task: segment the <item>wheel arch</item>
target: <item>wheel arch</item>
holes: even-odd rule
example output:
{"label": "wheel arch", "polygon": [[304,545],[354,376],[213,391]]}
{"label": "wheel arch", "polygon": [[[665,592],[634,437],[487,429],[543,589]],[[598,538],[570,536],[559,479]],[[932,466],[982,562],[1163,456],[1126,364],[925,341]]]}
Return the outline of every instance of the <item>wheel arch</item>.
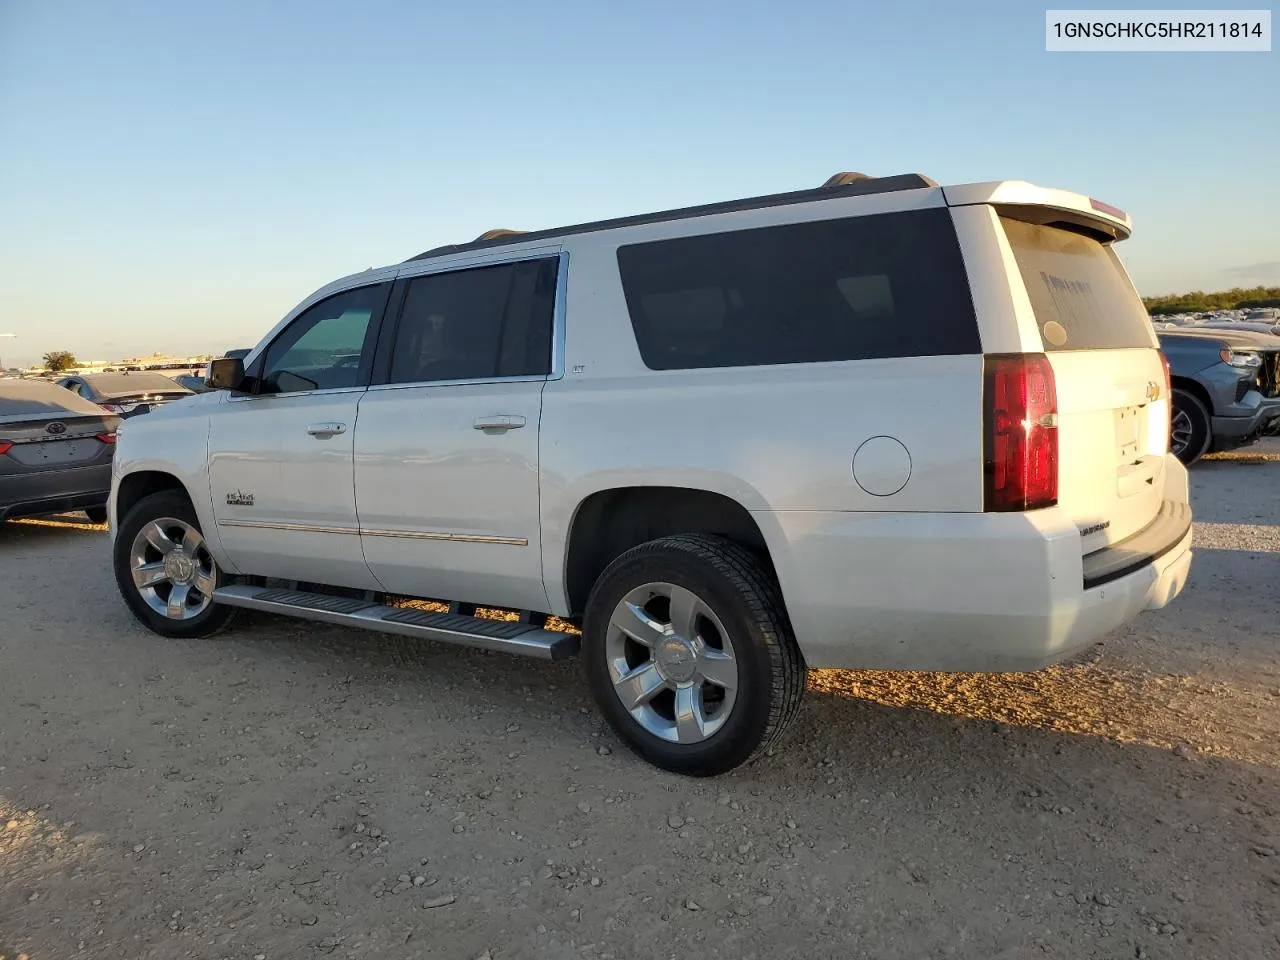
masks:
{"label": "wheel arch", "polygon": [[122,475],[114,482],[108,519],[115,531],[130,509],[147,496],[167,490],[181,491],[191,504],[199,520],[202,534],[219,565],[229,573],[237,574],[241,572],[229,559],[220,539],[212,506],[208,497],[198,495],[190,482],[162,463],[142,463]]}
{"label": "wheel arch", "polygon": [[134,506],[144,498],[165,490],[177,490],[185,494],[194,506],[195,502],[185,484],[174,474],[158,470],[145,469],[129,473],[120,478],[116,488],[113,520],[116,527]]}
{"label": "wheel arch", "polygon": [[1214,408],[1210,394],[1202,385],[1193,379],[1174,375],[1171,379],[1171,388],[1175,390],[1181,390],[1194,396],[1205,406],[1211,417],[1214,415]]}
{"label": "wheel arch", "polygon": [[661,537],[679,534],[708,534],[720,536],[741,545],[758,555],[773,575],[777,578],[770,533],[767,513],[753,513],[737,499],[721,492],[702,488],[668,485],[631,485],[599,489],[582,498],[573,511],[568,524],[560,573],[566,607],[572,617],[582,614],[592,586],[610,562],[630,548]]}

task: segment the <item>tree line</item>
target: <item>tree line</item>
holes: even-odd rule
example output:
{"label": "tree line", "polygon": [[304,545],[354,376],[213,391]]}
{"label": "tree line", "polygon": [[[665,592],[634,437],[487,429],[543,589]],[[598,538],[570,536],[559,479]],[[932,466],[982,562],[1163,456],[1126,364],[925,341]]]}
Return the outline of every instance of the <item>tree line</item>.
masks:
{"label": "tree line", "polygon": [[1280,307],[1280,287],[1268,287],[1259,286],[1252,288],[1234,288],[1230,290],[1210,293],[1195,291],[1181,294],[1142,298],[1150,314],[1193,313],[1259,307]]}

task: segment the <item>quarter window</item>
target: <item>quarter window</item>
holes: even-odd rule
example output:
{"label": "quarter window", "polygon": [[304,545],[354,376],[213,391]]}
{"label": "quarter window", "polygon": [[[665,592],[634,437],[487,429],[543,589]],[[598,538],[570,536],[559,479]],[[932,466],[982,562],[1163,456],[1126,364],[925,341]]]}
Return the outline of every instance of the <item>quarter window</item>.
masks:
{"label": "quarter window", "polygon": [[948,211],[925,210],[805,223],[672,239],[620,247],[617,254],[624,292],[641,356],[648,368],[660,370],[840,361],[874,358],[981,353],[980,340],[961,253]]}
{"label": "quarter window", "polygon": [[404,383],[549,375],[551,367],[551,342],[558,260],[547,258],[417,277],[409,281],[393,346],[389,382]]}

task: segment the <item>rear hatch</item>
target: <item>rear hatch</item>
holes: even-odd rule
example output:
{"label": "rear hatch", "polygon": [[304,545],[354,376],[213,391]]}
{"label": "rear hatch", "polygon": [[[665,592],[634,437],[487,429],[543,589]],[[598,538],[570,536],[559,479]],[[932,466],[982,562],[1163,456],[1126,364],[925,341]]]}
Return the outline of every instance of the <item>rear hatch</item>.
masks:
{"label": "rear hatch", "polygon": [[1058,503],[1081,529],[1083,553],[1092,553],[1137,533],[1155,520],[1163,502],[1170,413],[1163,362],[1149,317],[1111,244],[1069,225],[1036,223],[1000,216],[1029,296],[1044,349],[1052,367],[1057,391],[1059,456]]}

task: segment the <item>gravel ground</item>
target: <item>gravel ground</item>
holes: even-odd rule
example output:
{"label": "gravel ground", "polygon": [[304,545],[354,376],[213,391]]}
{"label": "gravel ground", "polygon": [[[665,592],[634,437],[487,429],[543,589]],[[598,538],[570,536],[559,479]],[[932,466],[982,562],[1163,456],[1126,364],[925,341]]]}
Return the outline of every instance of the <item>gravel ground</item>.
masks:
{"label": "gravel ground", "polygon": [[266,617],[246,618],[215,640],[167,643],[136,626],[116,596],[102,530],[71,522],[6,524],[0,536],[0,958],[397,958],[939,958],[1259,958],[1280,956],[1280,660],[1276,657],[1280,539],[1280,444],[1196,467],[1197,556],[1190,586],[1174,607],[1142,617],[1075,664],[1031,675],[959,676],[816,671],[801,718],[775,756],[715,781],[680,779],[645,766],[612,739],[591,707],[577,665],[533,662]]}

